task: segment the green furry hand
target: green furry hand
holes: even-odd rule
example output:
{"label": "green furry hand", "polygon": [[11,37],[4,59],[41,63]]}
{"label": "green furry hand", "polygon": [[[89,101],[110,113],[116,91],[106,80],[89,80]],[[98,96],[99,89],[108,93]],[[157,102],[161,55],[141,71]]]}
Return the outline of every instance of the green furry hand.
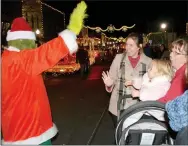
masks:
{"label": "green furry hand", "polygon": [[77,35],[79,34],[81,30],[84,25],[84,20],[87,16],[86,12],[87,6],[85,2],[83,0],[82,3],[81,1],[73,11],[70,17],[70,19],[69,24],[67,28],[73,32]]}

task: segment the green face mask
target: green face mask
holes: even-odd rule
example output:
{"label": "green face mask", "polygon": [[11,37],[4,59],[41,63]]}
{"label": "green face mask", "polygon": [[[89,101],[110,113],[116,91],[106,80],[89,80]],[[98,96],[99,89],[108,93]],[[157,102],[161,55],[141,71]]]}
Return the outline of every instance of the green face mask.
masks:
{"label": "green face mask", "polygon": [[36,42],[35,44],[35,40],[23,39],[16,39],[18,40],[14,40],[8,41],[8,46],[12,46],[17,48],[21,50],[26,49],[33,49],[37,47]]}

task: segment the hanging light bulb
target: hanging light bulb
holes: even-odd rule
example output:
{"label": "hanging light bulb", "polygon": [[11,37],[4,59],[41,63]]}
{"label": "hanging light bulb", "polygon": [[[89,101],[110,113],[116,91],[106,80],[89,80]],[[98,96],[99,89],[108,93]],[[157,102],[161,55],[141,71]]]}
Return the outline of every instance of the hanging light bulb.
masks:
{"label": "hanging light bulb", "polygon": [[36,31],[37,36],[38,35],[40,34],[40,30],[38,28]]}

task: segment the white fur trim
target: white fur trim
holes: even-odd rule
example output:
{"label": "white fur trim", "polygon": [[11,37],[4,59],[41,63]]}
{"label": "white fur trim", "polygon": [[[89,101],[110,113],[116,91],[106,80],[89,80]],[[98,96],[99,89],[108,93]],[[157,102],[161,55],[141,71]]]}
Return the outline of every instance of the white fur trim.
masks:
{"label": "white fur trim", "polygon": [[78,48],[78,43],[77,45],[76,38],[77,38],[75,34],[71,31],[67,29],[59,33],[59,34],[63,39],[69,50],[70,54],[72,54],[76,52]]}
{"label": "white fur trim", "polygon": [[11,32],[10,29],[7,33],[6,41],[7,39],[7,41],[19,39],[27,39],[36,40],[36,37],[34,32],[30,31],[19,31]]}
{"label": "white fur trim", "polygon": [[5,145],[37,145],[42,143],[50,139],[56,135],[58,131],[56,126],[55,125],[54,123],[53,126],[54,127],[52,127],[40,135],[35,137],[29,138],[25,140],[22,140],[13,142],[9,141],[3,141],[2,139],[2,144]]}
{"label": "white fur trim", "polygon": [[21,51],[17,48],[12,46],[8,46],[10,47],[4,49],[11,51],[19,52]]}

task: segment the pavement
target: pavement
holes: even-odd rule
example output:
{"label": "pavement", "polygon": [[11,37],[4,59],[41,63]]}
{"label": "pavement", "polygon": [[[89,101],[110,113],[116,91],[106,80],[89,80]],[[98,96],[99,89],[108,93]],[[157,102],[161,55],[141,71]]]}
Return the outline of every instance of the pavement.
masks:
{"label": "pavement", "polygon": [[110,97],[105,90],[103,82],[101,78],[101,74],[103,70],[106,70],[110,67],[107,65],[93,65],[89,74],[84,80],[78,74],[67,76],[52,77],[45,79],[45,83],[50,102],[53,120],[57,127],[59,131],[58,135],[52,140],[52,145],[64,145],[62,144],[71,145],[114,145],[114,131],[113,124],[111,118],[108,113],[108,106]]}

